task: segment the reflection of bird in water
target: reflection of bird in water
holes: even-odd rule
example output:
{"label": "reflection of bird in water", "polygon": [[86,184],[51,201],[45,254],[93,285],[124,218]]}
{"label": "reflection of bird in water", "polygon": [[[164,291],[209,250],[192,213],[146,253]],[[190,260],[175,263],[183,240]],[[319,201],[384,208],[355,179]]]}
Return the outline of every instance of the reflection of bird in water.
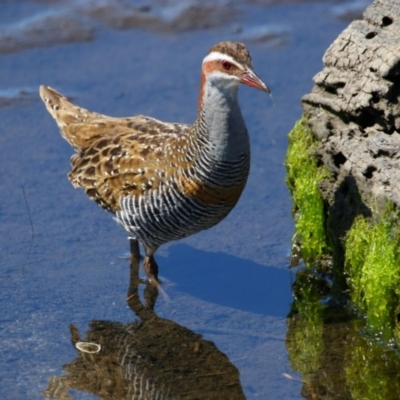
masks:
{"label": "reflection of bird in water", "polygon": [[55,118],[63,136],[78,153],[71,157],[72,170],[68,176],[74,186],[84,188],[88,196],[105,209],[113,213],[117,222],[128,232],[131,239],[131,251],[134,256],[139,256],[138,240],[145,248],[144,266],[149,279],[157,282],[158,268],[153,256],[159,246],[170,241],[180,239],[209,228],[220,222],[232,209],[238,200],[247,181],[250,163],[250,151],[248,134],[239,106],[237,93],[240,82],[269,93],[269,89],[253,71],[250,54],[243,44],[232,42],[223,42],[213,46],[203,61],[202,69],[198,117],[193,125],[167,123],[148,117],[114,118],[94,113],[74,105],[59,93],[48,87],[41,86],[40,93],[50,114]]}
{"label": "reflection of bird in water", "polygon": [[80,340],[77,328],[71,326],[71,339],[75,347],[83,350],[78,352],[77,358],[63,367],[67,374],[59,377],[51,377],[47,389],[43,392],[44,397],[62,400],[74,399],[67,391],[72,390],[79,390],[91,393],[102,399],[201,399],[207,400],[218,399],[245,399],[240,383],[238,370],[220,350],[211,342],[205,340],[198,334],[169,320],[159,318],[153,310],[158,289],[147,282],[145,296],[148,306],[144,307],[140,301],[138,289],[139,280],[138,276],[139,264],[137,260],[133,260],[131,266],[131,278],[127,301],[129,306],[139,317],[140,321],[127,324],[108,321],[91,321],[90,331],[86,333],[84,343]]}

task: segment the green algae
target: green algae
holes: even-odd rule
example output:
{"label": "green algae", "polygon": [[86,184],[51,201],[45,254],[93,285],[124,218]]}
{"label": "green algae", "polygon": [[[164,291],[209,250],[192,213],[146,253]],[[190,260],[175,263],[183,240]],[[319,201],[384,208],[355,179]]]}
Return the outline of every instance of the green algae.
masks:
{"label": "green algae", "polygon": [[287,175],[286,182],[290,190],[294,203],[294,209],[293,209],[295,220],[296,234],[301,243],[301,256],[307,262],[311,262],[321,257],[329,251],[326,238],[324,203],[319,191],[318,186],[319,182],[328,177],[329,173],[324,166],[318,164],[317,160],[312,155],[313,150],[317,147],[318,143],[307,124],[306,118],[303,118],[297,122],[289,135],[289,145],[285,163],[287,170]]}
{"label": "green algae", "polygon": [[393,205],[388,204],[387,208],[381,215],[381,219],[377,222],[360,216],[356,218],[345,239],[345,270],[349,287],[350,298],[359,311],[366,316],[368,328],[371,334],[378,335],[385,340],[393,338],[397,319],[396,314],[399,303],[400,265],[400,229],[396,216],[397,214]]}

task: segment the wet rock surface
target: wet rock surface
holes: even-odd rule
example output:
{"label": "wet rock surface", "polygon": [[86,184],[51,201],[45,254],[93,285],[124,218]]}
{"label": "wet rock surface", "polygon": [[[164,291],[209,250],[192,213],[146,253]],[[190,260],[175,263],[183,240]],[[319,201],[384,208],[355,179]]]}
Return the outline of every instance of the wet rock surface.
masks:
{"label": "wet rock surface", "polygon": [[324,56],[324,69],[314,77],[315,85],[311,92],[302,98],[305,113],[309,116],[313,131],[321,141],[318,154],[329,171],[335,178],[332,184],[336,185],[349,175],[353,176],[360,193],[379,200],[389,199],[400,207],[400,107],[399,103],[400,89],[400,3],[377,0],[365,11],[363,20],[353,22],[339,36],[328,49]]}

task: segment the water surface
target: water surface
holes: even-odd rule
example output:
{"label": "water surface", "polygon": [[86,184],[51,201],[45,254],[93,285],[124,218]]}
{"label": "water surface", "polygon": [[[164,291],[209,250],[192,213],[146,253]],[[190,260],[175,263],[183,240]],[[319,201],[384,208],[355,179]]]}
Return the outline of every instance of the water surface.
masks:
{"label": "water surface", "polygon": [[[290,198],[284,182],[285,174],[283,163],[287,145],[287,134],[301,114],[300,97],[312,88],[312,76],[322,68],[322,54],[347,23],[338,17],[333,2],[284,2],[280,5],[257,2],[219,2],[211,8],[201,1],[188,8],[177,2],[127,3],[100,1],[25,1],[0,2],[0,223],[1,274],[0,302],[2,309],[0,320],[0,398],[5,399],[38,399],[55,394],[48,388],[60,377],[74,373],[75,358],[89,365],[95,355],[79,355],[71,342],[70,323],[82,339],[105,340],[97,330],[111,329],[110,338],[136,330],[138,318],[126,302],[130,270],[126,235],[107,214],[87,199],[82,190],[74,190],[66,177],[71,150],[38,97],[37,90],[41,83],[52,86],[85,108],[114,116],[148,115],[164,120],[189,123],[195,120],[201,61],[213,43],[224,40],[243,40],[252,52],[255,70],[274,92],[275,106],[264,93],[244,87],[239,91],[242,109],[251,137],[252,161],[250,178],[241,200],[231,214],[217,227],[176,243],[167,244],[157,253],[168,301],[160,295],[154,308],[160,325],[171,324],[194,345],[206,348],[232,372],[233,379],[247,399],[301,399],[302,377],[292,370],[285,345],[286,319],[292,302],[291,285],[294,277],[288,269],[288,256],[293,229]],[[72,399],[93,399],[95,390],[90,382],[69,392]],[[216,396],[222,384],[216,379]]]}

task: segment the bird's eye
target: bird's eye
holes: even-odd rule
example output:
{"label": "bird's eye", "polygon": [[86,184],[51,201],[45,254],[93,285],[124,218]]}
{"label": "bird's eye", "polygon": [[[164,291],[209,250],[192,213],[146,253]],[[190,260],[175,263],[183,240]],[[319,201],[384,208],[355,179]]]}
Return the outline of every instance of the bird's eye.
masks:
{"label": "bird's eye", "polygon": [[232,65],[229,61],[223,60],[221,62],[222,67],[226,70],[229,70],[230,69]]}

